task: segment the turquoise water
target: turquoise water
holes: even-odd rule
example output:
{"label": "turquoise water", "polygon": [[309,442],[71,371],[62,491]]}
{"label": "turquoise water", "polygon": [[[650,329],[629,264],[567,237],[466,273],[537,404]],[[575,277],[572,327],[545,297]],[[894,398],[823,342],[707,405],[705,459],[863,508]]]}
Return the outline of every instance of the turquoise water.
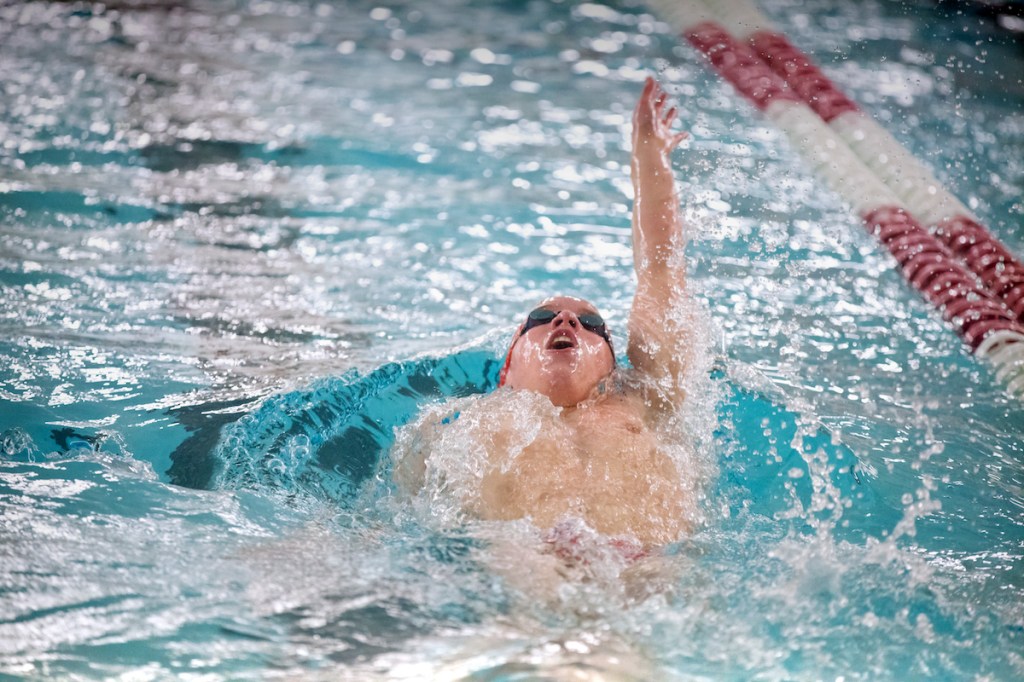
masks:
{"label": "turquoise water", "polygon": [[[31,678],[140,678],[569,679],[575,673],[610,679],[1019,679],[1024,673],[1024,412],[903,280],[843,203],[806,170],[784,139],[704,66],[702,59],[637,3],[504,2],[354,3],[197,2],[186,5],[29,3],[0,6],[0,675]],[[693,285],[715,321],[709,350],[714,421],[700,435],[714,474],[701,501],[706,521],[691,538],[667,550],[668,587],[646,597],[624,594],[617,580],[568,581],[555,606],[526,603],[506,577],[486,565],[493,528],[438,525],[394,498],[374,477],[400,427],[429,403],[491,390],[507,338],[528,306],[551,292],[577,293],[600,304],[621,350],[633,283],[629,245],[628,123],[643,77],[652,71],[678,96],[691,139],[675,161],[693,237],[688,251]],[[913,151],[1016,253],[1024,254],[1024,59],[1013,21],[921,3],[770,0],[762,8],[845,89]]]}

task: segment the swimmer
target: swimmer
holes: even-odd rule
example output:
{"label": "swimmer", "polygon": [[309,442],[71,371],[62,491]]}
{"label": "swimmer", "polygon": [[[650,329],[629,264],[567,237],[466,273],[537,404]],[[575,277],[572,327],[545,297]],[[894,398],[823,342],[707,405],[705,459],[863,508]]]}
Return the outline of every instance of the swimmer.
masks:
{"label": "swimmer", "polygon": [[[685,265],[682,253],[686,237],[670,161],[671,153],[688,134],[671,130],[678,113],[657,81],[648,77],[633,113],[631,175],[634,192],[632,235],[637,286],[629,319],[627,352],[633,371],[617,369],[609,328],[594,305],[577,297],[557,296],[545,300],[530,311],[513,336],[501,374],[499,390],[461,408],[459,418],[431,433],[419,432],[417,446],[395,465],[396,480],[414,492],[430,486],[461,496],[463,508],[484,520],[530,519],[558,555],[571,555],[580,524],[603,536],[627,558],[641,556],[652,549],[680,539],[692,525],[697,492],[669,451],[664,425],[685,396],[685,372],[690,361],[693,318],[688,314]],[[443,457],[459,446],[466,449],[459,458]],[[462,429],[456,436],[444,429]]]}

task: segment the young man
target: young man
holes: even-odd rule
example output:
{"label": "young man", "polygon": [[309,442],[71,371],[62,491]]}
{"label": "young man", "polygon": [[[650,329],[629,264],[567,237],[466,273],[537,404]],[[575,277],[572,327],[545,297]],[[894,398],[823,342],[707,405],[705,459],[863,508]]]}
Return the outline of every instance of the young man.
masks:
{"label": "young man", "polygon": [[633,113],[631,176],[635,193],[632,226],[634,262],[638,283],[629,322],[628,356],[634,371],[617,372],[609,331],[595,307],[584,300],[563,296],[547,299],[530,313],[513,338],[500,378],[502,388],[461,408],[459,418],[431,434],[417,435],[416,456],[404,458],[395,468],[398,480],[436,500],[444,494],[458,499],[459,507],[480,518],[492,520],[530,519],[561,552],[573,543],[580,524],[614,541],[623,553],[641,555],[652,547],[678,540],[693,523],[697,485],[680,468],[678,431],[668,426],[685,393],[686,369],[691,358],[693,321],[685,290],[684,229],[669,154],[687,135],[671,131],[677,109],[668,106],[666,92],[649,77]]}

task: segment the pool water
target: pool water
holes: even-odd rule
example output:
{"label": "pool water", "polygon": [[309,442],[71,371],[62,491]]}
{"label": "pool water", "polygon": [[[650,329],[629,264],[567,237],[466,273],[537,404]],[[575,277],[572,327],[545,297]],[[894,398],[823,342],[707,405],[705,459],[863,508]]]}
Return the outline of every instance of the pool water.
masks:
{"label": "pool water", "polygon": [[[189,3],[21,3],[0,5],[0,675],[28,678],[633,679],[1019,679],[1024,673],[1024,408],[905,282],[850,210],[805,168],[786,140],[639,2],[298,2],[195,0]],[[442,399],[467,400],[494,387],[504,346],[528,306],[556,291],[597,301],[621,350],[633,288],[628,160],[630,112],[647,73],[656,73],[681,104],[681,123],[692,135],[674,158],[690,231],[690,282],[712,320],[702,352],[709,370],[698,401],[713,418],[692,421],[706,477],[698,530],[667,550],[650,578],[599,564],[557,586],[555,601],[529,600],[494,548],[531,537],[525,524],[444,523],[399,498],[382,473],[402,426]],[[1017,254],[1024,254],[1024,66],[1020,19],[960,3],[763,0],[761,8],[845,90],[921,159]]]}

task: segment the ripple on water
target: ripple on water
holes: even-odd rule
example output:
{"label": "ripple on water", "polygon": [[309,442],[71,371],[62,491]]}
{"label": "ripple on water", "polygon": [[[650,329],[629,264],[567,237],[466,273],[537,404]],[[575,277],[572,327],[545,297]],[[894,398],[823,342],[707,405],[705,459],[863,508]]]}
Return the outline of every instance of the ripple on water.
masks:
{"label": "ripple on water", "polygon": [[[0,601],[12,615],[0,625],[0,670],[19,675],[154,676],[350,675],[351,679],[574,674],[584,669],[630,680],[678,676],[885,679],[897,674],[1015,679],[1022,675],[1021,409],[904,282],[855,217],[803,167],[791,148],[658,19],[636,3],[473,3],[445,0],[425,6],[200,1],[191,3],[10,4],[0,7],[0,425]],[[512,328],[532,303],[559,290],[599,302],[622,349],[632,291],[628,154],[630,110],[644,76],[654,70],[680,99],[691,138],[675,160],[692,230],[690,280],[715,319],[711,421],[690,422],[716,464],[699,511],[707,521],[648,573],[624,580],[614,561],[557,586],[551,602],[531,603],[498,562],[530,578],[529,524],[487,525],[435,508],[415,513],[373,483],[379,456],[423,404],[490,388]],[[922,159],[1012,248],[1021,253],[1022,96],[1018,49],[987,17],[926,7],[773,0],[763,8],[845,89]]]}

